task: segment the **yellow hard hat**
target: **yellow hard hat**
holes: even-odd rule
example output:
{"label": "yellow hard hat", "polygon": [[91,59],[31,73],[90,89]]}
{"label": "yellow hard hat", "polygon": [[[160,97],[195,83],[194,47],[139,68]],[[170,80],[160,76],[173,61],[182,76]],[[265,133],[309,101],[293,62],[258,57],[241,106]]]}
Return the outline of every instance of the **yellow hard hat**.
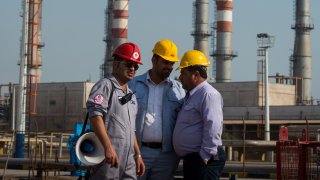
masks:
{"label": "yellow hard hat", "polygon": [[188,50],[188,51],[184,53],[183,57],[181,59],[180,65],[177,69],[177,70],[191,66],[196,65],[201,65],[207,67],[209,66],[210,62],[202,52],[197,50]]}
{"label": "yellow hard hat", "polygon": [[178,50],[176,46],[172,41],[168,40],[159,40],[155,45],[152,51],[155,54],[159,56],[168,61],[174,62],[178,62],[179,61],[178,56]]}

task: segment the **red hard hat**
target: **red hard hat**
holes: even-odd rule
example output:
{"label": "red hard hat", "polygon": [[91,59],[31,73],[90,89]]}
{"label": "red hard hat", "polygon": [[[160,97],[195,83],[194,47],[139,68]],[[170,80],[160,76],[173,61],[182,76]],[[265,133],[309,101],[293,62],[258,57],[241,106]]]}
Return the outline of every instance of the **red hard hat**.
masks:
{"label": "red hard hat", "polygon": [[133,61],[137,63],[142,64],[141,61],[141,56],[139,48],[136,44],[129,42],[122,44],[116,48],[112,56],[116,55],[120,57],[128,60]]}

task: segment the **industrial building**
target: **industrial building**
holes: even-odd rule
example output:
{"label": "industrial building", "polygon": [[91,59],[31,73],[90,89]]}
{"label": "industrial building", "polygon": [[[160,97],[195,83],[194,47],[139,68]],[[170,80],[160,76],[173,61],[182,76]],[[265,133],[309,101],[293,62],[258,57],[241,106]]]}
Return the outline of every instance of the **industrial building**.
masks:
{"label": "industrial building", "polygon": [[67,132],[72,133],[75,123],[83,123],[86,113],[86,101],[88,97],[93,84],[89,82],[72,82],[70,83],[40,83],[38,87],[37,96],[37,113],[31,117],[31,131]]}
{"label": "industrial building", "polygon": [[[85,104],[91,89],[94,84],[93,82],[56,82],[52,83],[38,83],[36,103],[37,105],[36,114],[31,116],[31,131],[55,131],[72,132],[75,123],[82,123],[84,120],[86,112],[86,108]],[[264,106],[263,86],[262,82],[256,81],[258,82],[245,82],[223,83],[213,83],[212,85],[218,90],[219,90],[224,98],[224,108],[231,108],[256,107],[260,108],[259,113],[253,113],[256,114],[261,114],[262,118],[264,110],[260,109]],[[295,98],[297,93],[294,85],[280,84],[273,83],[275,84],[270,84],[270,106],[295,106],[296,104]],[[8,126],[3,126],[1,130],[12,129],[12,122],[7,120]],[[241,119],[243,115],[241,114],[233,114],[234,118]],[[231,116],[225,112],[226,117]],[[12,117],[17,118],[13,113]],[[18,86],[16,85],[16,91]]]}

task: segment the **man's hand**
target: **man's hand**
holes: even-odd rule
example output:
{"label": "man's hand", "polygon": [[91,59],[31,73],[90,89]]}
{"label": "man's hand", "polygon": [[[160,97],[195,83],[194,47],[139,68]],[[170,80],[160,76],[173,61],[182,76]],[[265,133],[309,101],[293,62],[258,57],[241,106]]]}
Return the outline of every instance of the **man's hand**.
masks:
{"label": "man's hand", "polygon": [[112,168],[113,167],[118,168],[119,164],[119,160],[117,155],[113,147],[112,146],[108,148],[105,148],[105,159],[106,163],[110,164]]}
{"label": "man's hand", "polygon": [[137,155],[136,160],[135,158],[136,164],[136,170],[137,176],[143,176],[143,175],[145,171],[145,166],[143,161],[141,155]]}
{"label": "man's hand", "polygon": [[110,167],[114,167],[118,168],[119,164],[119,160],[117,155],[113,147],[110,139],[105,129],[104,122],[101,116],[93,116],[90,118],[90,122],[92,130],[94,131],[96,135],[99,139],[104,148],[105,159],[104,161],[109,164],[112,166]]}

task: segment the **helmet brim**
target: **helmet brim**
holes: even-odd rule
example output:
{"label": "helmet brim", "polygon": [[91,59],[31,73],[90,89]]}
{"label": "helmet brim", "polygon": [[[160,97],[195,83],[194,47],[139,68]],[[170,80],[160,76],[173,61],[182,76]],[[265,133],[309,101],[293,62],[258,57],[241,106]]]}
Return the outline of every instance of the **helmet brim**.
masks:
{"label": "helmet brim", "polygon": [[166,60],[172,62],[179,62],[179,59],[171,56],[165,56],[157,54],[157,55]]}
{"label": "helmet brim", "polygon": [[203,66],[207,67],[211,64],[209,63],[205,63],[201,64],[197,64],[184,66],[180,66],[175,69],[178,70],[189,67],[190,66]]}
{"label": "helmet brim", "polygon": [[143,65],[143,63],[141,61],[133,59],[128,59],[127,57],[120,54],[118,54],[114,53],[113,56],[114,58],[115,55],[120,57],[126,60],[135,62],[141,65]]}

